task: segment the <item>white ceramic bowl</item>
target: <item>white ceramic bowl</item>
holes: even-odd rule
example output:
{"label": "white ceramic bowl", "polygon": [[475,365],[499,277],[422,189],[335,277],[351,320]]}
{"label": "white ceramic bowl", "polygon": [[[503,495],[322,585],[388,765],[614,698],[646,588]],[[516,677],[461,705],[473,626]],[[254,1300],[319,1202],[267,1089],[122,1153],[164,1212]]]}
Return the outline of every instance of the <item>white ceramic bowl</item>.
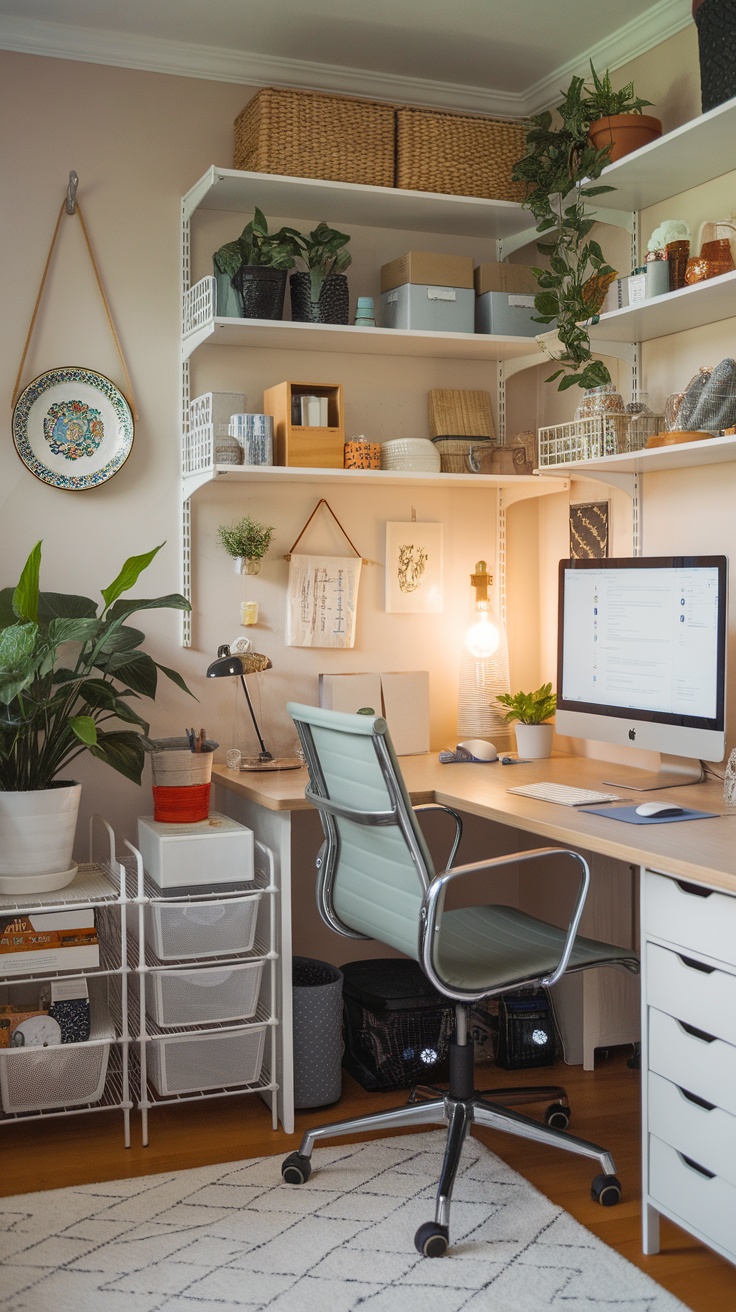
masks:
{"label": "white ceramic bowl", "polygon": [[395,471],[440,472],[440,454],[430,439],[407,439],[394,439],[383,442],[381,446],[381,468]]}

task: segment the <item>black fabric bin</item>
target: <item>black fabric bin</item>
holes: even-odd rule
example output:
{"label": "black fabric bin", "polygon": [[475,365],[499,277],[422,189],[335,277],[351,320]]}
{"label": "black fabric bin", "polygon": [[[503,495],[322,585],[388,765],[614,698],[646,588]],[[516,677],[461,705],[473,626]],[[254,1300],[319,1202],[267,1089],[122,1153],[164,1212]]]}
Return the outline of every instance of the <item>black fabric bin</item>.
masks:
{"label": "black fabric bin", "polygon": [[344,1045],[343,1066],[365,1089],[371,1091],[397,1089],[448,1078],[448,1052],[454,1024],[454,1005],[433,988],[415,961],[406,959],[381,958],[348,963],[342,966],[343,980]]}

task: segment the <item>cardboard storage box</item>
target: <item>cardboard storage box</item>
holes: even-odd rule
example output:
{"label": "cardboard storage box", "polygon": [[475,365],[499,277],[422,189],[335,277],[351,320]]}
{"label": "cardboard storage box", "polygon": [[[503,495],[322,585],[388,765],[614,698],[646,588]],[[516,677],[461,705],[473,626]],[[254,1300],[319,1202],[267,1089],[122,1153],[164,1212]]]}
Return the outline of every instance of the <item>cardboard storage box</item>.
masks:
{"label": "cardboard storage box", "polygon": [[151,817],[138,819],[138,844],[146,871],[160,888],[176,888],[207,884],[238,884],[252,880],[254,876],[254,839],[252,831],[223,815],[213,813],[205,820],[192,823],[170,823],[154,821]]}
{"label": "cardboard storage box", "polygon": [[49,913],[33,912],[0,917],[0,975],[6,976],[51,971],[89,969],[99,966],[99,949],[94,910],[90,907]]}
{"label": "cardboard storage box", "polygon": [[472,257],[466,256],[418,251],[411,251],[381,266],[381,293],[386,292],[406,284],[433,284],[468,289],[473,288],[473,264]]}
{"label": "cardboard storage box", "polygon": [[479,265],[474,272],[474,282],[476,294],[475,315],[475,332],[511,336],[535,336],[544,330],[545,326],[535,321],[533,317],[537,313],[534,304],[534,297],[539,289],[530,266],[490,262]]}
{"label": "cardboard storage box", "polygon": [[381,327],[393,329],[405,329],[417,331],[456,332],[474,333],[474,319],[475,297],[472,289],[441,285],[405,284],[381,294],[380,303]]}

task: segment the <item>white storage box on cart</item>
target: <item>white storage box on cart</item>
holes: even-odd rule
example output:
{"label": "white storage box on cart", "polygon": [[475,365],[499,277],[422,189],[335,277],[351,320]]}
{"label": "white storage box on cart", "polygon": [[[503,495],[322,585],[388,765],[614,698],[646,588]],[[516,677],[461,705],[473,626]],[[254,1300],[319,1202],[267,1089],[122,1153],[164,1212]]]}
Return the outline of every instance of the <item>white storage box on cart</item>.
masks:
{"label": "white storage box on cart", "polygon": [[174,1028],[251,1018],[257,1009],[264,960],[259,960],[220,963],[216,966],[193,970],[152,970],[146,974],[146,1011],[161,1028]]}
{"label": "white storage box on cart", "polygon": [[145,870],[160,888],[172,888],[221,883],[238,884],[254,878],[254,840],[252,831],[223,815],[214,812],[206,820],[181,824],[156,821],[149,817],[138,819],[138,844]]}
{"label": "white storage box on cart", "polygon": [[147,1045],[148,1076],[160,1095],[175,1094],[256,1083],[260,1077],[267,1025],[258,1025],[238,1029],[216,1030],[185,1035],[179,1034],[152,1038]]}
{"label": "white storage box on cart", "polygon": [[90,1041],[85,1043],[22,1048],[0,1050],[0,1103],[4,1112],[8,1114],[96,1103],[102,1098],[106,1079],[110,1046],[115,1034],[108,1012],[103,981],[90,981]]}

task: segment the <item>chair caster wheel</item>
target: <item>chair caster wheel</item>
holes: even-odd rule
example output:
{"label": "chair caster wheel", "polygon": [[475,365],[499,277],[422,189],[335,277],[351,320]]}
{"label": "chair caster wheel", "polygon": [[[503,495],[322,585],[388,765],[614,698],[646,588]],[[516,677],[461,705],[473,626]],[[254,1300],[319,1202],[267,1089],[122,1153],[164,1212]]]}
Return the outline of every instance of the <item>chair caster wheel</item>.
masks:
{"label": "chair caster wheel", "polygon": [[283,1181],[292,1185],[299,1185],[305,1183],[309,1179],[311,1172],[311,1163],[308,1157],[304,1156],[297,1152],[293,1152],[285,1158],[282,1164],[281,1171]]}
{"label": "chair caster wheel", "polygon": [[448,1227],[440,1225],[434,1222],[428,1222],[419,1227],[415,1235],[415,1247],[420,1254],[427,1257],[442,1257],[446,1252],[449,1245],[449,1234]]}
{"label": "chair caster wheel", "polygon": [[620,1200],[622,1192],[621,1183],[615,1175],[598,1174],[591,1183],[591,1198],[606,1207],[617,1205]]}
{"label": "chair caster wheel", "polygon": [[571,1114],[569,1106],[565,1106],[561,1103],[553,1103],[546,1108],[544,1115],[544,1122],[548,1126],[562,1130],[566,1130],[570,1125]]}

